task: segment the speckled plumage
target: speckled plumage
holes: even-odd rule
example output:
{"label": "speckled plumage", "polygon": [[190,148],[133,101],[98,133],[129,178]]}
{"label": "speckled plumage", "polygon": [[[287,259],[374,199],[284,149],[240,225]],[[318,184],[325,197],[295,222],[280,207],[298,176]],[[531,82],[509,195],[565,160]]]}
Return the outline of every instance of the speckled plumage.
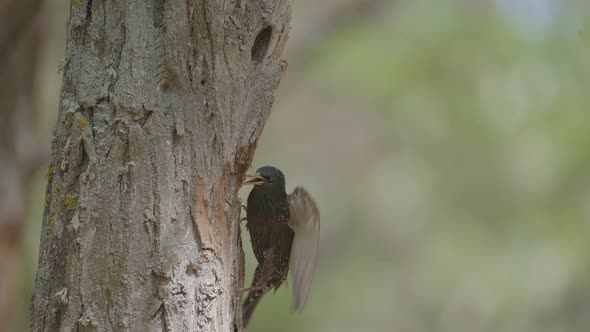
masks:
{"label": "speckled plumage", "polygon": [[[264,295],[272,289],[278,289],[286,279],[290,268],[290,263],[297,262],[297,266],[292,266],[296,276],[294,288],[296,310],[300,309],[305,301],[311,285],[311,280],[315,267],[319,237],[319,213],[315,204],[305,190],[299,187],[289,196],[285,190],[285,178],[281,171],[274,167],[266,166],[257,170],[253,180],[246,183],[255,185],[248,196],[247,209],[247,222],[246,226],[250,234],[252,248],[258,263],[253,279],[251,289],[243,305],[244,326],[246,326],[257,304]],[[293,246],[294,241],[300,245]]]}

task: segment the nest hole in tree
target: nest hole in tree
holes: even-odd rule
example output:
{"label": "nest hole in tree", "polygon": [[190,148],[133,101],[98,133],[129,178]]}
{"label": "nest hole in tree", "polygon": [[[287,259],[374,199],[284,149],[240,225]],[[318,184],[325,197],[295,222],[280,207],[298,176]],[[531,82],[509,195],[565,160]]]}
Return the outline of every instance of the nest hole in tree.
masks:
{"label": "nest hole in tree", "polygon": [[251,52],[252,61],[259,63],[262,61],[267,52],[272,33],[272,27],[268,26],[259,32],[252,47]]}

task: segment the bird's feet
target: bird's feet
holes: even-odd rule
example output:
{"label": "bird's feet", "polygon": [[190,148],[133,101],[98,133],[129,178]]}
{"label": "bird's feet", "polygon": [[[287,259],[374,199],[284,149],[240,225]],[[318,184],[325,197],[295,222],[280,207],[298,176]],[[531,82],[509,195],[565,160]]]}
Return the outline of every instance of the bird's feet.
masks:
{"label": "bird's feet", "polygon": [[246,288],[240,288],[239,286],[238,291],[241,292],[250,292],[254,291],[263,290],[264,288],[264,286],[262,285],[255,285],[257,286],[253,286]]}

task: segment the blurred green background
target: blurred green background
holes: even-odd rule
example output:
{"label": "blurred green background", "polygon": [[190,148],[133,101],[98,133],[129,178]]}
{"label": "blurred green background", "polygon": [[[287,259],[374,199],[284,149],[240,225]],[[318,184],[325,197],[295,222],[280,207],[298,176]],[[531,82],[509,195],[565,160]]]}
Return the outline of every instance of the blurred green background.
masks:
{"label": "blurred green background", "polygon": [[[289,61],[288,73],[281,85],[274,111],[262,136],[253,166],[274,165],[286,172],[288,190],[299,184],[309,189],[320,205],[322,216],[321,254],[319,268],[308,306],[302,314],[291,314],[290,289],[284,288],[262,300],[249,331],[519,331],[590,331],[590,38],[589,7],[584,0],[389,0],[295,0],[291,37],[284,58]],[[37,85],[40,129],[49,143],[56,116],[61,79],[57,69],[65,48],[65,27],[69,3],[65,0],[47,0],[48,32]],[[31,190],[31,203],[26,242],[22,249],[24,263],[17,331],[27,331],[30,290],[36,264],[45,182],[41,171]],[[252,274],[254,260],[247,242],[248,277]]]}

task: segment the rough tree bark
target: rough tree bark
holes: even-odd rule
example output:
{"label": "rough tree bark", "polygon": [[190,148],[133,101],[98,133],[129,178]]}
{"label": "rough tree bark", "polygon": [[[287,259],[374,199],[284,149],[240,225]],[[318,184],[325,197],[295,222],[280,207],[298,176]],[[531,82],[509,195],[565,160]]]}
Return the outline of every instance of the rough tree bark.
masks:
{"label": "rough tree bark", "polygon": [[39,264],[32,300],[32,330],[37,331],[69,330],[91,331],[147,330],[158,331],[241,331],[241,294],[236,288],[243,285],[243,255],[240,239],[239,217],[241,206],[237,194],[274,99],[273,95],[282,74],[280,57],[288,36],[291,6],[291,0],[184,0],[122,0],[114,1],[72,0],[67,32],[67,45],[61,101],[49,167]]}
{"label": "rough tree bark", "polygon": [[5,0],[0,2],[0,328],[10,326],[18,285],[20,243],[26,218],[28,185],[32,174],[45,160],[36,133],[36,116],[33,104],[34,97],[33,88],[37,55],[41,36],[40,0]]}

